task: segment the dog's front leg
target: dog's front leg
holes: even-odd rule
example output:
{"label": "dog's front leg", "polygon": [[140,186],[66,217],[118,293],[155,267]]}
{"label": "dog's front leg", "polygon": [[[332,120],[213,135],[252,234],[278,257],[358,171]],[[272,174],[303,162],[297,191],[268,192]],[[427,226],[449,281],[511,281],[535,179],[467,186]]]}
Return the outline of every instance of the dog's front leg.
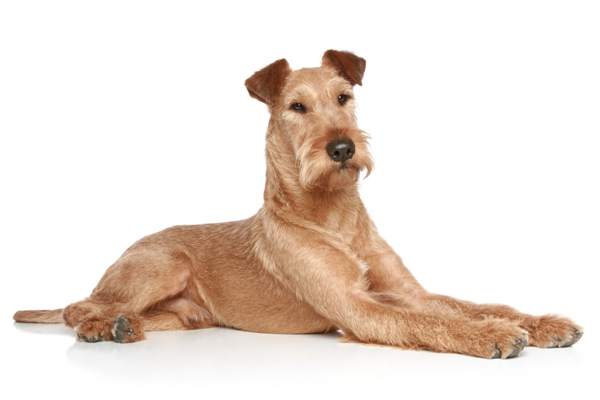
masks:
{"label": "dog's front leg", "polygon": [[269,257],[264,259],[263,264],[278,280],[301,300],[309,304],[320,314],[327,318],[350,337],[362,342],[385,344],[411,349],[427,349],[439,352],[452,352],[487,358],[508,358],[518,355],[527,341],[527,332],[520,328],[517,323],[493,318],[475,321],[456,313],[438,313],[425,309],[395,306],[379,301],[370,294],[368,280],[363,270],[361,260],[349,252],[299,229],[280,227],[278,241],[269,243]]}
{"label": "dog's front leg", "polygon": [[439,312],[459,314],[473,320],[484,320],[491,317],[513,322],[529,333],[529,345],[546,348],[553,347],[568,347],[577,342],[583,334],[583,329],[568,318],[554,315],[535,316],[522,313],[511,307],[499,304],[479,304],[425,291],[417,282],[399,258],[387,244],[381,240],[363,257],[370,266],[368,274],[372,291],[383,301],[401,307],[405,306],[431,310],[431,312]]}
{"label": "dog's front leg", "polygon": [[427,299],[428,303],[434,306],[442,305],[451,309],[459,311],[462,314],[474,319],[483,319],[491,316],[517,322],[521,328],[525,329],[529,334],[529,340],[528,345],[544,348],[564,347],[568,347],[579,341],[583,334],[583,328],[575,323],[570,319],[565,317],[551,314],[540,316],[536,316],[519,312],[515,309],[506,305],[496,304],[479,304],[467,301],[457,299],[447,296],[435,294],[428,294]]}

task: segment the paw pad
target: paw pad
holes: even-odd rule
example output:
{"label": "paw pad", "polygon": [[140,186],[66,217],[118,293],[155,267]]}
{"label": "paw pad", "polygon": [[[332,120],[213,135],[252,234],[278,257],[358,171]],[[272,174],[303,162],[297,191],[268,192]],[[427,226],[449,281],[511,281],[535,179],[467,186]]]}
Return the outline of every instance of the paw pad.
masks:
{"label": "paw pad", "polygon": [[134,333],[134,329],[130,327],[130,320],[122,315],[120,315],[114,322],[111,329],[111,332],[113,336],[113,340],[120,343],[128,340],[126,339]]}

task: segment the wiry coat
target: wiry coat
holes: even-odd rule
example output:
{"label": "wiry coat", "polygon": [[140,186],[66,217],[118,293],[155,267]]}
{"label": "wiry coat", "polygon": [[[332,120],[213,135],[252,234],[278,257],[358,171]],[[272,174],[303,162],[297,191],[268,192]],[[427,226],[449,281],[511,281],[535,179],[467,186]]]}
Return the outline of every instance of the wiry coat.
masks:
{"label": "wiry coat", "polygon": [[454,352],[488,358],[509,358],[518,355],[526,344],[542,347],[558,347],[573,345],[582,336],[582,329],[567,318],[550,315],[539,317],[524,314],[504,305],[480,305],[430,293],[422,288],[388,244],[380,237],[359,196],[357,183],[362,170],[369,175],[373,166],[367,143],[368,136],[356,126],[353,86],[362,82],[366,61],[352,53],[329,50],[324,54],[321,67],[292,71],[285,60],[276,61],[247,79],[246,86],[251,96],[267,104],[271,115],[266,136],[267,173],[263,207],[248,220],[217,224],[173,227],[141,239],[129,248],[106,272],[89,298],[55,311],[18,311],[14,319],[23,322],[65,323],[76,331],[80,340],[130,342],[143,339],[144,331],[200,328],[223,326],[251,331],[277,333],[308,333],[341,330],[349,340],[444,352]]}

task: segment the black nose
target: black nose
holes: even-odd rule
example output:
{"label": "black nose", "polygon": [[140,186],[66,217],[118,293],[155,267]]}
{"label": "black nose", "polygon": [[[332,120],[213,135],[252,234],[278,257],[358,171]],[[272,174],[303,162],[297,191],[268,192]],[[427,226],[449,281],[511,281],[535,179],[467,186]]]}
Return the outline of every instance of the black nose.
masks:
{"label": "black nose", "polygon": [[355,146],[352,140],[348,138],[340,139],[333,140],[329,142],[326,148],[328,154],[333,161],[338,162],[344,162],[352,158],[355,152]]}

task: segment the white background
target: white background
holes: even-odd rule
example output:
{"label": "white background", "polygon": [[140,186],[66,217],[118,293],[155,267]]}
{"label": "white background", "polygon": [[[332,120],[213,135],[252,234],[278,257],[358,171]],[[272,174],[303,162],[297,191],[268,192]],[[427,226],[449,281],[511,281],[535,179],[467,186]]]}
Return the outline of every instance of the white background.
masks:
{"label": "white background", "polygon": [[[19,390],[22,397],[61,392],[64,398],[194,396],[200,398],[344,398],[461,396],[465,398],[597,396],[598,288],[600,205],[600,11],[596,1],[536,1],[344,2],[306,1],[292,2],[79,1],[1,2],[0,9],[0,328],[3,368],[1,391]],[[294,68],[317,66],[327,48],[353,51],[368,61],[363,87],[356,87],[359,125],[370,134],[376,166],[372,175],[361,183],[362,198],[381,232],[427,289],[475,301],[507,303],[529,313],[557,312],[571,317],[587,329],[583,341],[569,349],[541,350],[528,347],[518,359],[503,361],[339,343],[336,336],[276,336],[221,329],[148,334],[148,340],[130,345],[76,343],[74,334],[63,326],[13,324],[11,315],[18,309],[59,308],[88,295],[106,268],[136,239],[169,226],[245,219],[261,207],[264,182],[264,137],[268,116],[265,106],[249,97],[242,83],[255,71],[282,57]]]}

